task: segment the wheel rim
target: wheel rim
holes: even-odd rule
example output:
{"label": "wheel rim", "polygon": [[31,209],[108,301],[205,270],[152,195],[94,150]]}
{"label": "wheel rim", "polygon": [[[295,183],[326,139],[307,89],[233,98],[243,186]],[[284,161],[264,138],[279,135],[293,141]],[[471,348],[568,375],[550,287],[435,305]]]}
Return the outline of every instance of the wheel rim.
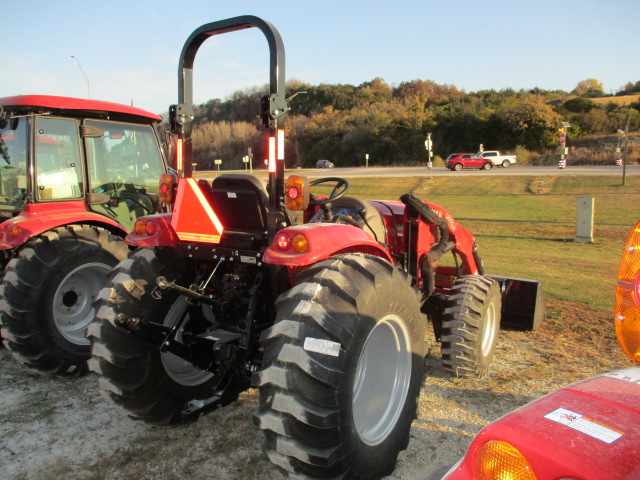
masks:
{"label": "wheel rim", "polygon": [[[213,377],[213,373],[201,369],[194,366],[189,362],[172,353],[164,352],[161,355],[161,361],[168,376],[175,382],[184,386],[198,386],[208,381]],[[164,326],[173,326],[179,318],[186,316],[181,328],[176,333],[175,340],[182,343],[182,334],[184,327],[189,321],[188,305],[184,297],[180,297],[171,307],[164,321]]]}
{"label": "wheel rim", "polygon": [[353,392],[352,410],[355,427],[362,441],[369,445],[377,445],[384,441],[396,425],[405,404],[411,377],[411,352],[409,335],[401,318],[396,315],[386,315],[371,331],[364,345],[356,370]]}
{"label": "wheel rim", "polygon": [[495,341],[497,329],[497,315],[495,305],[490,303],[485,314],[484,318],[483,335],[481,347],[483,357],[489,355],[493,347]]}
{"label": "wheel rim", "polygon": [[107,281],[107,276],[111,269],[110,265],[95,262],[81,265],[66,275],[58,286],[54,294],[52,311],[54,323],[58,331],[65,339],[74,344],[83,346],[91,344],[85,335],[86,329],[93,319],[95,315],[93,303],[98,293],[105,285]]}

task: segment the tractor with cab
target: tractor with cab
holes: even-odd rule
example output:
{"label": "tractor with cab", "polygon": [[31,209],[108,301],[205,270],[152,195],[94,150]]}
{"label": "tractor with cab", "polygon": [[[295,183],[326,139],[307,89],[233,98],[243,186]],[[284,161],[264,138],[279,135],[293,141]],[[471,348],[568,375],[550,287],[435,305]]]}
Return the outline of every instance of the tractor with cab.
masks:
{"label": "tractor with cab", "polygon": [[6,346],[19,361],[41,372],[63,376],[85,373],[91,348],[85,332],[94,315],[93,301],[106,282],[109,271],[130,253],[123,239],[140,216],[159,212],[157,177],[168,170],[156,127],[162,118],[138,108],[101,101],[42,95],[21,95],[0,98],[0,259],[2,270],[0,285],[0,320],[2,337]]}

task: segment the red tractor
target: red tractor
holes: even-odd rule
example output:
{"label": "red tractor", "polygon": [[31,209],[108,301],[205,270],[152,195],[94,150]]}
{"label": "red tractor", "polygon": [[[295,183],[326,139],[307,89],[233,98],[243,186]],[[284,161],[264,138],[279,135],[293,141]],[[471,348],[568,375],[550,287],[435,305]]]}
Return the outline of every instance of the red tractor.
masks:
{"label": "red tractor", "polygon": [[[280,35],[270,23],[249,15],[203,25],[190,36],[180,55],[179,104],[170,107],[172,132],[177,136],[177,176],[164,175],[160,187],[161,201],[173,203],[172,212],[140,217],[126,243],[139,248],[113,270],[109,285],[98,295],[96,319],[88,329],[93,355],[89,367],[100,376],[100,386],[115,405],[129,416],[154,424],[180,423],[233,401],[253,384],[261,394],[254,420],[265,436],[263,448],[272,462],[288,474],[322,478],[373,478],[392,472],[399,451],[406,448],[422,384],[427,316],[432,318],[437,338],[442,342],[443,363],[458,376],[481,376],[487,371],[495,349],[500,322],[537,323],[541,314],[538,282],[485,277],[473,237],[442,208],[405,194],[400,201],[364,201],[346,196],[350,183],[337,176],[310,181],[295,175],[284,181],[284,115],[289,108],[284,93],[284,49]],[[192,69],[197,49],[211,36],[253,27],[261,29],[270,47],[270,94],[262,99],[261,117],[268,132],[268,189],[255,176],[223,173],[210,182],[191,178]],[[330,185],[329,196],[312,195],[309,188]],[[452,256],[450,267],[435,264],[444,253]],[[292,216],[301,211],[302,224],[293,225]]]}
{"label": "red tractor", "polygon": [[4,342],[18,360],[29,366],[50,374],[69,375],[82,373],[90,356],[90,344],[84,333],[94,316],[93,301],[106,282],[109,271],[120,261],[126,259],[129,250],[123,239],[139,216],[158,212],[157,177],[166,171],[164,157],[155,127],[161,121],[160,117],[137,108],[105,102],[50,96],[26,95],[0,98],[0,251],[3,275],[0,284],[0,319]]}

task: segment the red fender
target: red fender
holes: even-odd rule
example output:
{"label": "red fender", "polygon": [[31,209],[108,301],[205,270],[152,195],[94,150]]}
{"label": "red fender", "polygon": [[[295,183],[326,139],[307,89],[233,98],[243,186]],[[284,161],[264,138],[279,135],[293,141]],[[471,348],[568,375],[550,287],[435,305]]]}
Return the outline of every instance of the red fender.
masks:
{"label": "red fender", "polygon": [[[264,262],[270,264],[295,267],[307,266],[335,255],[345,253],[363,253],[375,255],[384,258],[393,264],[393,260],[386,249],[372,239],[370,235],[361,229],[350,225],[322,223],[313,223],[297,226],[288,227],[279,231],[274,242],[266,251],[264,257]],[[308,247],[304,252],[298,253],[293,250],[292,242],[288,241],[289,247],[283,250],[279,245],[287,245],[279,241],[284,234],[291,240],[297,235],[301,235],[306,238]]]}
{"label": "red fender", "polygon": [[178,248],[178,237],[172,225],[172,213],[163,213],[161,214],[149,215],[137,218],[136,225],[145,224],[145,232],[142,236],[134,231],[128,234],[125,239],[125,243],[131,246],[142,247],[158,247],[162,246]]}
{"label": "red fender", "polygon": [[32,238],[54,228],[65,225],[86,223],[95,224],[104,224],[121,231],[123,235],[127,233],[119,223],[103,215],[87,211],[84,200],[62,202],[27,204],[20,214],[0,224],[0,250],[13,249],[23,245]]}

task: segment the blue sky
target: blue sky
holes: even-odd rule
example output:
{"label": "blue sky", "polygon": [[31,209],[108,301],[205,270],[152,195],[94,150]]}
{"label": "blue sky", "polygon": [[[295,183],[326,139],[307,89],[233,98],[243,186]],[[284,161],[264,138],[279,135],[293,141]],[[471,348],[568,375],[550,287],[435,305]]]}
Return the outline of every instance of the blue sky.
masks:
{"label": "blue sky", "polygon": [[[179,1],[149,0],[71,1],[1,0],[3,35],[0,68],[0,97],[18,94],[45,94],[87,97],[87,85],[74,55],[89,80],[91,98],[130,104],[133,97],[135,105],[159,114],[177,101],[177,61],[183,45],[190,33],[202,24],[239,15],[257,15],[274,24],[283,37],[286,53],[286,76],[311,83],[346,83],[357,85],[379,76],[391,85],[419,78],[452,85],[466,91],[534,88],[572,90],[580,80],[595,78],[603,83],[607,93],[613,93],[629,81],[640,81],[640,0],[495,1],[449,0],[368,1],[212,0]],[[262,34],[255,29],[218,36],[206,42],[196,56],[194,101],[199,104],[211,98],[223,98],[239,89],[265,84],[268,79],[268,49]]]}

